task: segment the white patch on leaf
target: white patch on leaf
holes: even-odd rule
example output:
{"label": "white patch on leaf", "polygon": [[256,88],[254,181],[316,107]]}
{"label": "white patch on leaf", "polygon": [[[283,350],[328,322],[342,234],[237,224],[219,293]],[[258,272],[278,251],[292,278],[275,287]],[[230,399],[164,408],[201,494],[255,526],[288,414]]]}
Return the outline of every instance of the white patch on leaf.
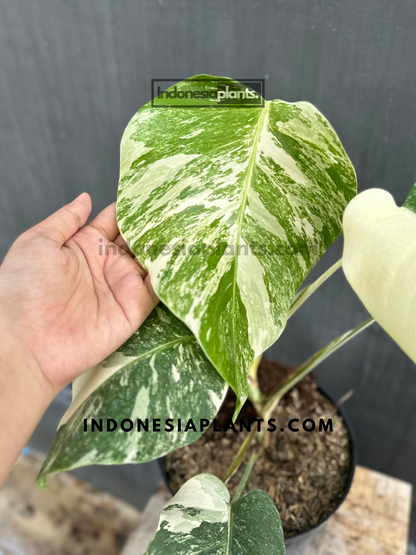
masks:
{"label": "white patch on leaf", "polygon": [[130,357],[123,355],[121,352],[117,351],[103,362],[82,375],[73,382],[73,397],[71,405],[62,418],[59,424],[58,429],[63,425],[67,423],[73,415],[86,399],[99,387],[109,379],[113,375],[126,365],[135,360],[138,357]]}
{"label": "white patch on leaf", "polygon": [[416,214],[404,207],[397,207],[392,196],[388,192],[378,189],[371,189],[362,193],[350,202],[344,214],[344,242],[343,265],[344,272],[350,284],[369,312],[412,360],[416,361]]}

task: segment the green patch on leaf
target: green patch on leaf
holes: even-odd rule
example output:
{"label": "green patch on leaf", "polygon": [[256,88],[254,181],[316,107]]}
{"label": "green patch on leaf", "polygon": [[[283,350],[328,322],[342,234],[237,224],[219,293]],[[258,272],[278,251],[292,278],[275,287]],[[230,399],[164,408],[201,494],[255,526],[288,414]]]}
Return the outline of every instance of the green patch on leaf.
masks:
{"label": "green patch on leaf", "polygon": [[284,555],[285,551],[283,531],[279,515],[274,503],[264,491],[254,490],[241,497],[235,502],[231,502],[227,488],[218,478],[209,474],[200,474],[187,482],[164,508],[161,514],[157,532],[145,555],[227,555]]}
{"label": "green patch on leaf", "polygon": [[406,208],[410,210],[415,213],[416,213],[416,184],[414,184],[411,189],[403,205]]}
{"label": "green patch on leaf", "polygon": [[[155,290],[166,306],[192,330],[206,354],[221,375],[237,394],[239,409],[248,395],[247,375],[254,360],[276,341],[285,327],[293,297],[301,283],[340,232],[344,209],[356,193],[356,178],[352,165],[331,125],[314,106],[306,102],[288,103],[280,100],[266,101],[264,107],[237,108],[229,107],[153,108],[149,102],[138,111],[126,128],[121,144],[121,164],[117,208],[117,218],[120,231],[132,250],[149,273]],[[217,78],[205,75],[175,84],[177,90],[185,93],[191,89],[216,90]]]}
{"label": "green patch on leaf", "polygon": [[[37,482],[42,487],[46,486],[45,478],[48,474],[94,464],[117,464],[146,462],[162,456],[180,447],[196,441],[202,434],[199,419],[213,420],[226,394],[226,384],[205,356],[190,330],[162,305],[159,305],[135,334],[117,351],[101,364],[77,379],[73,385],[73,403],[62,420],[49,454],[41,469]],[[103,431],[91,430],[91,419],[103,420]],[[122,431],[121,422],[126,419],[132,420],[134,427],[132,431]],[[145,423],[148,418],[149,431],[137,431],[137,419]],[[115,431],[107,431],[106,425],[107,419],[112,419],[119,425]],[[189,419],[195,420],[197,431],[183,431]],[[164,431],[166,419],[173,419],[174,431]],[[160,431],[153,431],[153,419],[160,419]],[[178,419],[182,420],[182,431],[178,431]],[[85,418],[87,422],[87,432],[83,431]],[[128,421],[123,427],[130,429]]]}

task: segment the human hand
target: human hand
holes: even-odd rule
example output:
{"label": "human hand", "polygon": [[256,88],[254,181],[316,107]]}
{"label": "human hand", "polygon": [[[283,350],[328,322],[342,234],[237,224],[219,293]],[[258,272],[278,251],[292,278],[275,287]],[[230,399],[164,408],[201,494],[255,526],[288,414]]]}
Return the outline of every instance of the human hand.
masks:
{"label": "human hand", "polygon": [[[91,198],[85,193],[75,200],[20,236],[13,245],[0,268],[0,337],[7,339],[9,357],[18,353],[23,362],[21,372],[40,372],[35,378],[40,383],[44,379],[54,395],[81,374],[107,357],[129,338],[145,320],[158,301],[146,273],[128,253],[117,227],[114,203],[103,211],[88,225],[84,226],[91,212]],[[34,377],[27,375],[29,382]]]}

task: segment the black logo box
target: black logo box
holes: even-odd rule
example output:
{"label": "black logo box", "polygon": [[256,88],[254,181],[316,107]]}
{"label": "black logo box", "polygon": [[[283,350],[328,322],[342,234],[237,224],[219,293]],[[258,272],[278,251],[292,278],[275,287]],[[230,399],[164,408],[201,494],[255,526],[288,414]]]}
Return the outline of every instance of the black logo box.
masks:
{"label": "black logo box", "polygon": [[252,89],[259,94],[261,98],[261,104],[248,103],[239,105],[237,104],[226,104],[226,103],[216,106],[212,104],[202,105],[179,105],[175,106],[169,105],[159,105],[154,103],[155,97],[157,97],[156,91],[157,87],[163,84],[163,90],[181,81],[197,82],[206,81],[217,81],[220,85],[223,81],[224,85],[231,83],[229,79],[214,78],[200,78],[196,79],[190,78],[185,79],[151,79],[151,106],[154,108],[169,108],[173,107],[188,108],[204,108],[208,107],[223,108],[245,108],[250,107],[261,108],[265,106],[265,79],[232,79],[232,81],[236,81]]}

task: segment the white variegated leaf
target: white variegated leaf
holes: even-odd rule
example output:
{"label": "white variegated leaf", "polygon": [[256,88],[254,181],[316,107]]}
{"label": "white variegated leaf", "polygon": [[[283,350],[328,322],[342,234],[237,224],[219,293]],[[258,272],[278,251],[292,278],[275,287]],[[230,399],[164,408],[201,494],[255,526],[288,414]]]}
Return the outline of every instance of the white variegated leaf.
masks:
{"label": "white variegated leaf", "polygon": [[[73,402],[61,422],[50,452],[40,472],[38,483],[44,487],[47,474],[93,464],[117,464],[145,462],[160,457],[175,449],[193,442],[201,436],[200,419],[213,420],[224,398],[227,386],[203,353],[195,338],[188,328],[162,305],[159,305],[135,334],[117,351],[101,364],[76,380],[73,386]],[[91,431],[91,418],[104,420],[104,432]],[[132,419],[135,428],[130,432],[122,431],[120,425],[123,419]],[[149,431],[137,431],[137,419],[149,420]],[[105,421],[111,418],[118,423],[117,431],[106,431]],[[160,431],[153,431],[152,419],[161,419]],[[174,431],[165,431],[166,419],[173,419]],[[185,427],[190,418],[198,430],[189,429],[185,432]],[[84,432],[84,418],[88,423],[88,431]],[[179,431],[178,418],[182,420],[182,431]]]}
{"label": "white variegated leaf", "polygon": [[374,319],[385,329],[411,359],[416,363],[416,193],[416,189],[412,188],[404,207],[398,207],[390,193],[380,189],[370,189],[357,196],[346,209],[344,217],[344,249],[342,261],[344,272],[350,284]]}
{"label": "white variegated leaf", "polygon": [[[127,126],[121,145],[121,166],[117,210],[119,228],[130,247],[150,274],[155,291],[172,312],[187,324],[218,371],[237,393],[240,407],[247,394],[247,374],[254,360],[276,341],[284,328],[295,292],[329,245],[340,234],[343,210],[356,192],[356,180],[353,168],[335,132],[321,113],[308,102],[289,103],[276,100],[266,102],[264,108],[152,108],[150,103],[141,108]],[[184,81],[176,85],[179,91],[200,88],[217,90],[215,77],[199,76],[212,81]]]}
{"label": "white variegated leaf", "polygon": [[164,508],[161,514],[157,532],[145,555],[241,555],[285,555],[285,549],[283,532],[279,515],[274,503],[264,491],[255,489],[231,504],[229,493],[225,485],[215,476],[208,474],[200,474],[188,481]]}

